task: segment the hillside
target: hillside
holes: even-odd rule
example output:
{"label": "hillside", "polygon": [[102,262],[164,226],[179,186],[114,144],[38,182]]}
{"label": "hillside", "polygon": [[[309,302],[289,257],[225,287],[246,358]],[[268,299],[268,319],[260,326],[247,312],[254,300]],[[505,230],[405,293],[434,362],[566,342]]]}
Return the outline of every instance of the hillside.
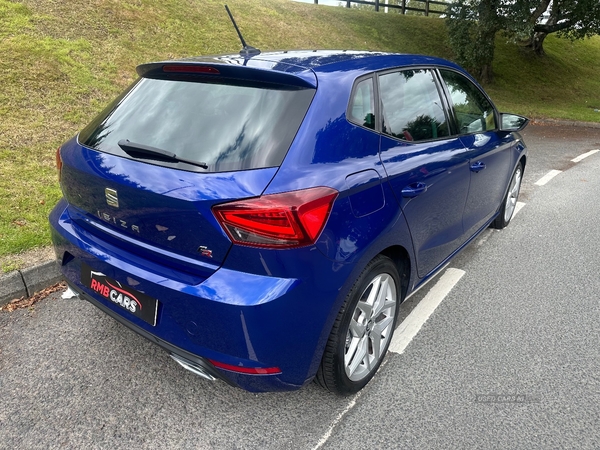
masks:
{"label": "hillside", "polygon": [[[93,0],[82,1],[28,0],[16,1],[0,0],[0,172],[0,256],[48,244],[46,216],[60,196],[54,165],[54,156],[57,146],[81,129],[106,103],[134,79],[136,65],[142,62],[195,55],[235,52],[241,47],[220,0]],[[443,20],[433,18],[376,13],[298,3],[287,0],[229,0],[229,5],[248,42],[264,50],[314,48],[363,49],[420,53],[450,57]],[[538,117],[565,118],[600,122],[600,89],[600,38],[573,43],[551,37],[546,40],[548,58],[535,58],[499,37],[495,84],[487,89],[501,109]]]}

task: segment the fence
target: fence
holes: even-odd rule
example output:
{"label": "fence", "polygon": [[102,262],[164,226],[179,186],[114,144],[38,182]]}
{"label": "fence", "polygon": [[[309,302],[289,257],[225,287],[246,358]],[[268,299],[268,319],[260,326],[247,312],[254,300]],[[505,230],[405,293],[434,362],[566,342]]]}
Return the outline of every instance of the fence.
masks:
{"label": "fence", "polygon": [[[375,11],[379,12],[381,5],[385,8],[400,9],[402,14],[406,14],[406,11],[423,12],[425,16],[429,16],[430,13],[441,15],[445,14],[445,8],[442,10],[434,10],[430,9],[430,5],[448,6],[448,3],[443,1],[425,0],[418,1],[419,3],[424,4],[424,8],[419,8],[412,6],[407,6],[407,0],[402,0],[397,4],[386,4],[384,0],[376,0],[372,1],[360,0],[345,0],[338,2],[341,4],[346,3],[346,8],[351,8],[351,4],[356,4],[374,6]],[[314,4],[318,4],[319,0],[314,0]],[[412,3],[417,3],[413,1]]]}

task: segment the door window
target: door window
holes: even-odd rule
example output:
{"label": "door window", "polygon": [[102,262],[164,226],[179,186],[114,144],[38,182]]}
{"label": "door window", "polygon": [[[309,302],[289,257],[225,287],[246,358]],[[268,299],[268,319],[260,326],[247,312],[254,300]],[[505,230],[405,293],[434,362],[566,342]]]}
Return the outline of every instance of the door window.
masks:
{"label": "door window", "polygon": [[450,94],[458,127],[461,134],[477,133],[497,129],[496,122],[493,106],[479,89],[469,80],[463,76],[453,71],[441,70],[440,72],[446,84]]}
{"label": "door window", "polygon": [[448,123],[435,81],[431,70],[423,69],[407,70],[384,74],[379,77],[383,120],[382,131],[387,134],[397,139],[408,141],[417,141],[430,140],[449,136]]}

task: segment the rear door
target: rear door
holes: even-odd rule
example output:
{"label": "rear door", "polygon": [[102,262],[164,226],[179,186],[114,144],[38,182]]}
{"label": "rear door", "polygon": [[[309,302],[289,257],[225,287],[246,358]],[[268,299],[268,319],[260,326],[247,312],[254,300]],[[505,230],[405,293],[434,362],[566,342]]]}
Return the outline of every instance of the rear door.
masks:
{"label": "rear door", "polygon": [[433,270],[464,242],[463,211],[469,187],[470,174],[467,153],[459,138],[451,135],[448,119],[433,70],[424,68],[390,72],[379,75],[379,89],[383,120],[381,146],[381,159],[393,189],[408,222],[416,255],[418,276],[423,277]]}
{"label": "rear door", "polygon": [[470,187],[464,211],[464,225],[466,236],[471,236],[489,221],[497,211],[503,199],[512,169],[510,148],[512,144],[511,135],[498,133],[497,119],[494,107],[482,91],[463,75],[451,70],[439,70],[447,88],[448,95],[452,104],[452,114],[457,128],[460,132],[460,138],[468,152],[470,175]]}

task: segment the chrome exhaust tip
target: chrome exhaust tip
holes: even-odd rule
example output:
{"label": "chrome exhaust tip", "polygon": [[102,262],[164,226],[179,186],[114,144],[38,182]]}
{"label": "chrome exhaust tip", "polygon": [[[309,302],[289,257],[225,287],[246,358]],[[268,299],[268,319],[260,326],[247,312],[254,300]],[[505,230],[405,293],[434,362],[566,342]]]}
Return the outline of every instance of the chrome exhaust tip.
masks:
{"label": "chrome exhaust tip", "polygon": [[80,299],[79,293],[74,290],[70,285],[67,285],[67,287],[65,291],[61,296],[62,299]]}
{"label": "chrome exhaust tip", "polygon": [[207,380],[211,381],[215,381],[216,377],[212,375],[202,366],[198,364],[191,361],[187,360],[176,354],[170,353],[171,358],[173,359],[180,365],[185,369]]}

